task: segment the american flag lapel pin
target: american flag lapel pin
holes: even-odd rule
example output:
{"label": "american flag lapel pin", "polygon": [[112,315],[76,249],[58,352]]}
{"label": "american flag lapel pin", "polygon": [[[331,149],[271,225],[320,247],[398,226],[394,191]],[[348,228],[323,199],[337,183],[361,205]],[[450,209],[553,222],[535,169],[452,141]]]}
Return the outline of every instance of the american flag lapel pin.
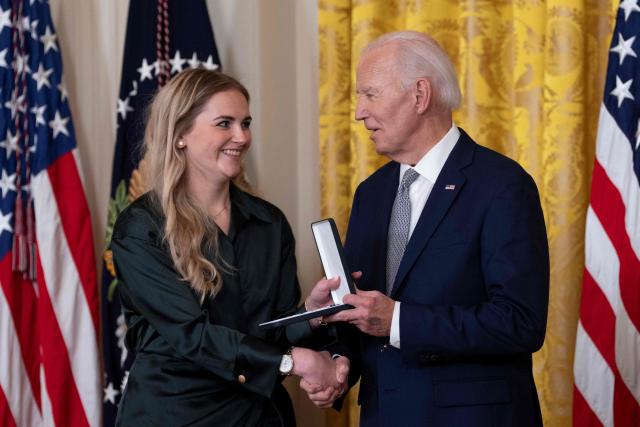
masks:
{"label": "american flag lapel pin", "polygon": [[445,190],[455,190],[455,185],[453,184],[447,184],[449,185],[445,185]]}

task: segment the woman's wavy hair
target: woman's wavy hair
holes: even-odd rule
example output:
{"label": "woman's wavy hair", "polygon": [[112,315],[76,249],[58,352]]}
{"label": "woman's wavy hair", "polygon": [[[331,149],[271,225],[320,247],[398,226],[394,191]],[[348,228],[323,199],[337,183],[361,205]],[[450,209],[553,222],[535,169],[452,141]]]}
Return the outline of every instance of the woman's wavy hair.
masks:
{"label": "woman's wavy hair", "polygon": [[[182,277],[202,298],[216,295],[222,287],[221,272],[231,268],[220,258],[217,242],[217,228],[212,218],[202,210],[188,193],[185,185],[187,164],[184,150],[177,146],[178,141],[192,129],[196,117],[200,114],[211,97],[217,93],[232,90],[239,91],[249,103],[249,94],[245,87],[234,78],[220,72],[198,68],[185,70],[171,79],[168,84],[158,91],[149,107],[144,139],[145,181],[155,203],[160,206],[165,216],[164,237],[176,270]],[[243,187],[244,173],[236,179]],[[213,262],[205,257],[205,253],[213,253]]]}

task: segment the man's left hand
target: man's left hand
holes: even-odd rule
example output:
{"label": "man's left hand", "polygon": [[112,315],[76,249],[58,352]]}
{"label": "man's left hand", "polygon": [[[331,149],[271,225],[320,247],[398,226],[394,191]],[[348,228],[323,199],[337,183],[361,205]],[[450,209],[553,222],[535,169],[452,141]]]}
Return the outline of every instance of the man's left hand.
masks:
{"label": "man's left hand", "polygon": [[379,291],[367,291],[357,290],[357,294],[344,295],[343,299],[343,303],[351,305],[355,307],[354,309],[346,310],[340,312],[333,315],[324,317],[323,321],[330,322],[343,321],[353,324],[364,333],[374,336],[389,336],[390,332],[395,301]]}

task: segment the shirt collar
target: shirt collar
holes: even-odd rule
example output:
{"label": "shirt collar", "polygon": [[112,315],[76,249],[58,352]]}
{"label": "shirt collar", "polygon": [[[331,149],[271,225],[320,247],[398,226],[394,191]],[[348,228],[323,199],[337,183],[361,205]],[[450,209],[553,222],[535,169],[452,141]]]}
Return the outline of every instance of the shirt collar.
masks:
{"label": "shirt collar", "polygon": [[271,216],[264,205],[255,197],[248,193],[240,189],[234,184],[230,182],[230,194],[231,204],[244,219],[247,220],[252,216],[262,221],[270,223],[273,222]]}
{"label": "shirt collar", "polygon": [[[423,177],[434,184],[447,159],[453,149],[461,134],[457,126],[452,121],[452,126],[442,139],[435,144],[419,161],[413,168]],[[406,164],[400,164],[400,178],[411,166]]]}

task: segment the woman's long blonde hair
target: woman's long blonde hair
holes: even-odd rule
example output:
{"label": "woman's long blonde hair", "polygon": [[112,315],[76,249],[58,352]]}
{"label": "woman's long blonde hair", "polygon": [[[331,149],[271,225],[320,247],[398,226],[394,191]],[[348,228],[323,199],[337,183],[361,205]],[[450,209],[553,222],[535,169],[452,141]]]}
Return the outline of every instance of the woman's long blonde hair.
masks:
{"label": "woman's long blonde hair", "polygon": [[[147,186],[156,202],[160,205],[165,217],[164,232],[165,241],[168,245],[175,268],[185,281],[202,297],[215,296],[222,286],[222,280],[220,272],[228,266],[219,256],[217,241],[217,228],[212,219],[199,207],[188,193],[185,186],[186,157],[184,151],[176,146],[180,138],[191,130],[195,119],[215,93],[231,90],[239,91],[249,102],[249,94],[245,87],[235,79],[222,73],[199,68],[186,70],[178,74],[156,94],[149,110],[144,139],[146,179]],[[213,262],[207,259],[202,249],[214,255]]]}

